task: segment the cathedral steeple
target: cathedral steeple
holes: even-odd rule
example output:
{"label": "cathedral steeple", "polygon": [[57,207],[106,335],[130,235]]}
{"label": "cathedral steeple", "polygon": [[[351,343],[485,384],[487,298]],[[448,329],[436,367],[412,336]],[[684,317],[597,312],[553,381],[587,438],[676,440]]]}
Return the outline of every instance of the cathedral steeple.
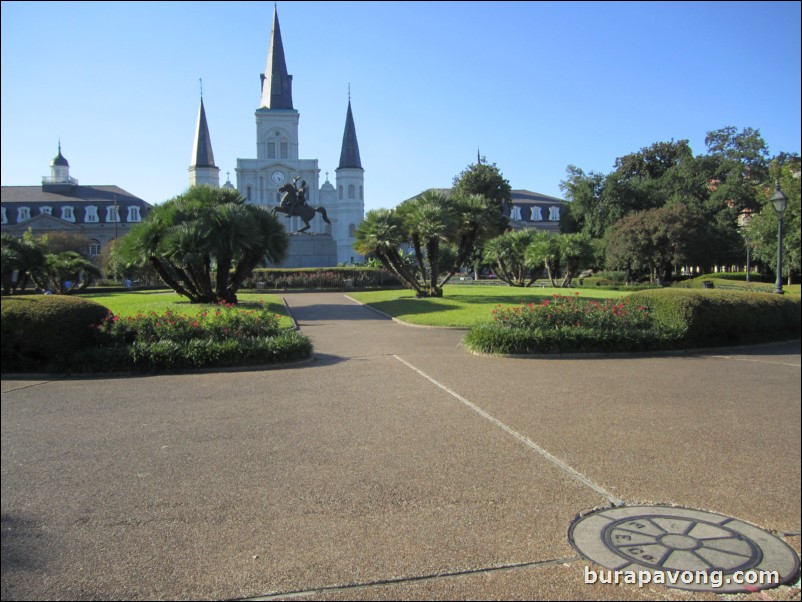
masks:
{"label": "cathedral steeple", "polygon": [[276,6],[274,6],[273,21],[268,53],[266,69],[262,77],[262,91],[260,107],[271,109],[294,109],[292,99],[292,76],[288,75]]}
{"label": "cathedral steeple", "polygon": [[201,97],[191,161],[189,169],[189,185],[210,185],[219,188],[219,169],[215,164],[211,141],[202,97]]}
{"label": "cathedral steeple", "polygon": [[344,132],[343,137],[340,160],[338,169],[347,168],[355,168],[362,169],[357,138],[356,134],[349,92],[349,98]]}

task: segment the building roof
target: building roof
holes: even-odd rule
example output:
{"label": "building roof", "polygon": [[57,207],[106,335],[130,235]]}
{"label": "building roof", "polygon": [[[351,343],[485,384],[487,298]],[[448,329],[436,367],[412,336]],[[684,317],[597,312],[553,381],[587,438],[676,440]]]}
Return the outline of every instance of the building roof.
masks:
{"label": "building roof", "polygon": [[292,77],[288,74],[286,64],[279,22],[277,14],[277,7],[274,6],[273,21],[269,46],[266,69],[262,77],[262,93],[260,107],[271,109],[294,109],[292,99]]}
{"label": "building roof", "polygon": [[129,204],[136,204],[150,208],[151,204],[115,185],[105,185],[101,186],[75,186],[68,192],[59,192],[45,191],[42,186],[1,186],[2,203],[39,204],[54,205],[58,204],[67,205],[85,202],[92,202],[100,204],[104,202],[112,204],[116,201],[118,205]]}
{"label": "building roof", "polygon": [[214,159],[210,135],[207,123],[203,101],[201,98],[192,155],[190,167],[216,167]]}
{"label": "building roof", "polygon": [[350,99],[349,99],[342,145],[340,160],[338,169],[347,168],[362,168],[352,111]]}

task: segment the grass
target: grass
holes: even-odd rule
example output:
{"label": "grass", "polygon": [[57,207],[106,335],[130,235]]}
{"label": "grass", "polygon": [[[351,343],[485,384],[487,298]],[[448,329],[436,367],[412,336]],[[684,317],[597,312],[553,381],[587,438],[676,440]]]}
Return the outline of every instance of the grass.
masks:
{"label": "grass", "polygon": [[[152,312],[160,314],[168,310],[182,315],[195,316],[207,306],[202,304],[192,304],[185,298],[169,290],[157,291],[140,291],[82,294],[81,297],[100,303],[119,316],[134,316],[140,313],[148,314]],[[239,303],[237,307],[244,309],[252,309],[266,305],[268,310],[281,316],[280,326],[284,328],[291,328],[294,324],[288,314],[281,298],[275,295],[242,293],[238,295]]]}
{"label": "grass", "polygon": [[494,286],[490,287],[481,287],[473,285],[447,285],[443,297],[438,299],[415,299],[413,291],[404,289],[356,292],[349,293],[350,297],[410,324],[429,326],[469,328],[480,323],[490,321],[492,317],[491,312],[499,306],[507,307],[539,302],[554,295],[573,296],[577,294],[580,299],[615,299],[630,295],[630,291],[617,291],[580,288],[525,288]]}

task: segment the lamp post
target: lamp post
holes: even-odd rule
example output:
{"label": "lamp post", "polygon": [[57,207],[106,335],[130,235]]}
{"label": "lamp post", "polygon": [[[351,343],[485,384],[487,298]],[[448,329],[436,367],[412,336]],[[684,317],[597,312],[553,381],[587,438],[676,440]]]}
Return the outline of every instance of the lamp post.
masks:
{"label": "lamp post", "polygon": [[775,289],[775,294],[783,294],[782,285],[782,249],[783,237],[782,222],[783,214],[787,207],[787,196],[781,191],[779,181],[777,179],[775,191],[770,200],[778,216],[778,242],[777,265],[777,273]]}

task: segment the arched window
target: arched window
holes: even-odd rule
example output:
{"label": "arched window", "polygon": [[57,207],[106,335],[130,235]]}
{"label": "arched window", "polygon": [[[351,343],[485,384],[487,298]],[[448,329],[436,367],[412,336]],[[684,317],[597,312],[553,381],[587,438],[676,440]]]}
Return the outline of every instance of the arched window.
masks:
{"label": "arched window", "polygon": [[359,190],[359,196],[360,200],[364,200],[363,187],[364,186],[360,185]]}
{"label": "arched window", "polygon": [[90,256],[96,256],[100,254],[101,248],[101,243],[97,240],[93,238],[90,242],[88,250]]}
{"label": "arched window", "polygon": [[355,187],[352,183],[348,188],[348,198],[351,199],[355,199],[356,197],[356,191]]}
{"label": "arched window", "polygon": [[17,211],[17,223],[29,220],[31,216],[30,215],[30,207],[19,207]]}
{"label": "arched window", "polygon": [[356,234],[356,225],[352,223],[353,224],[349,224],[349,237],[354,238],[355,238]]}
{"label": "arched window", "polygon": [[341,184],[338,188],[338,196],[339,200],[342,200],[344,198],[343,195],[343,187]]}

